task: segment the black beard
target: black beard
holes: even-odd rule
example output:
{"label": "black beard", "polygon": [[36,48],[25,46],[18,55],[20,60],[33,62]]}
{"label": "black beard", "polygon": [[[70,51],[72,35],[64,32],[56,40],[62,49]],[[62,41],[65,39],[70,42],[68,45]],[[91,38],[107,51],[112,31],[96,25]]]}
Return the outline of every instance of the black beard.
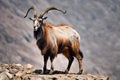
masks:
{"label": "black beard", "polygon": [[34,29],[34,38],[37,40],[41,38],[43,34],[42,27],[40,27],[35,31]]}

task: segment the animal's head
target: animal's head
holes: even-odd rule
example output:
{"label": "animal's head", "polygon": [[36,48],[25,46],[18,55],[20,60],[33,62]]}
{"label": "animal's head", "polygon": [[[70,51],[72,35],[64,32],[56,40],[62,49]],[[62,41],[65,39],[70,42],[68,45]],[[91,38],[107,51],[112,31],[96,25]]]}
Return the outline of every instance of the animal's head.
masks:
{"label": "animal's head", "polygon": [[65,14],[66,12],[67,11],[63,11],[54,7],[47,8],[45,11],[41,12],[39,16],[37,14],[37,10],[36,6],[31,6],[33,7],[29,8],[24,18],[26,18],[30,10],[34,10],[34,18],[28,18],[33,21],[34,32],[35,31],[37,31],[39,27],[41,27],[43,25],[43,21],[47,19],[48,18],[43,16],[51,10],[56,10],[61,12]]}

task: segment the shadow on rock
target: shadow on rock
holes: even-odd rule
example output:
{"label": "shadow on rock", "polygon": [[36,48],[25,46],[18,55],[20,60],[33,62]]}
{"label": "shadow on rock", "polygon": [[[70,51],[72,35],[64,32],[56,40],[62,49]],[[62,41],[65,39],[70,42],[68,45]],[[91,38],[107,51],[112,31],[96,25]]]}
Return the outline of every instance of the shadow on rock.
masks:
{"label": "shadow on rock", "polygon": [[[46,70],[46,72],[44,73],[43,72],[41,69],[36,69],[33,73],[37,74],[49,74],[50,72],[50,70]],[[65,72],[56,70],[51,73],[53,74],[67,74]]]}

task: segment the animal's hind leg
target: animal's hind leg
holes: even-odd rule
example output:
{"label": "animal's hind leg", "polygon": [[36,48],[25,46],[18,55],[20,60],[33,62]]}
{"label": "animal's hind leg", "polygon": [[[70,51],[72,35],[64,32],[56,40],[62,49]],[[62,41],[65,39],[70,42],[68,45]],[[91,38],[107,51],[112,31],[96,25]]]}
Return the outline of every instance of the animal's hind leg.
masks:
{"label": "animal's hind leg", "polygon": [[83,56],[82,52],[80,50],[78,55],[77,53],[76,56],[76,57],[79,63],[79,70],[78,74],[82,74],[83,70],[82,62]]}
{"label": "animal's hind leg", "polygon": [[67,68],[65,71],[65,73],[69,73],[70,68],[74,59],[74,58],[71,53],[71,51],[67,48],[66,47],[63,51],[63,54],[69,61]]}

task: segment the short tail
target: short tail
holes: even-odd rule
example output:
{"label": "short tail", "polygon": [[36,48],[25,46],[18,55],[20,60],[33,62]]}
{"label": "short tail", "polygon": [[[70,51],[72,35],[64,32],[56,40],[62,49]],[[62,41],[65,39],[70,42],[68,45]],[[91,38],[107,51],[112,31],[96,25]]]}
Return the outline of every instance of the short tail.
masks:
{"label": "short tail", "polygon": [[83,52],[82,54],[81,50],[79,50],[79,53],[82,58],[83,58]]}

